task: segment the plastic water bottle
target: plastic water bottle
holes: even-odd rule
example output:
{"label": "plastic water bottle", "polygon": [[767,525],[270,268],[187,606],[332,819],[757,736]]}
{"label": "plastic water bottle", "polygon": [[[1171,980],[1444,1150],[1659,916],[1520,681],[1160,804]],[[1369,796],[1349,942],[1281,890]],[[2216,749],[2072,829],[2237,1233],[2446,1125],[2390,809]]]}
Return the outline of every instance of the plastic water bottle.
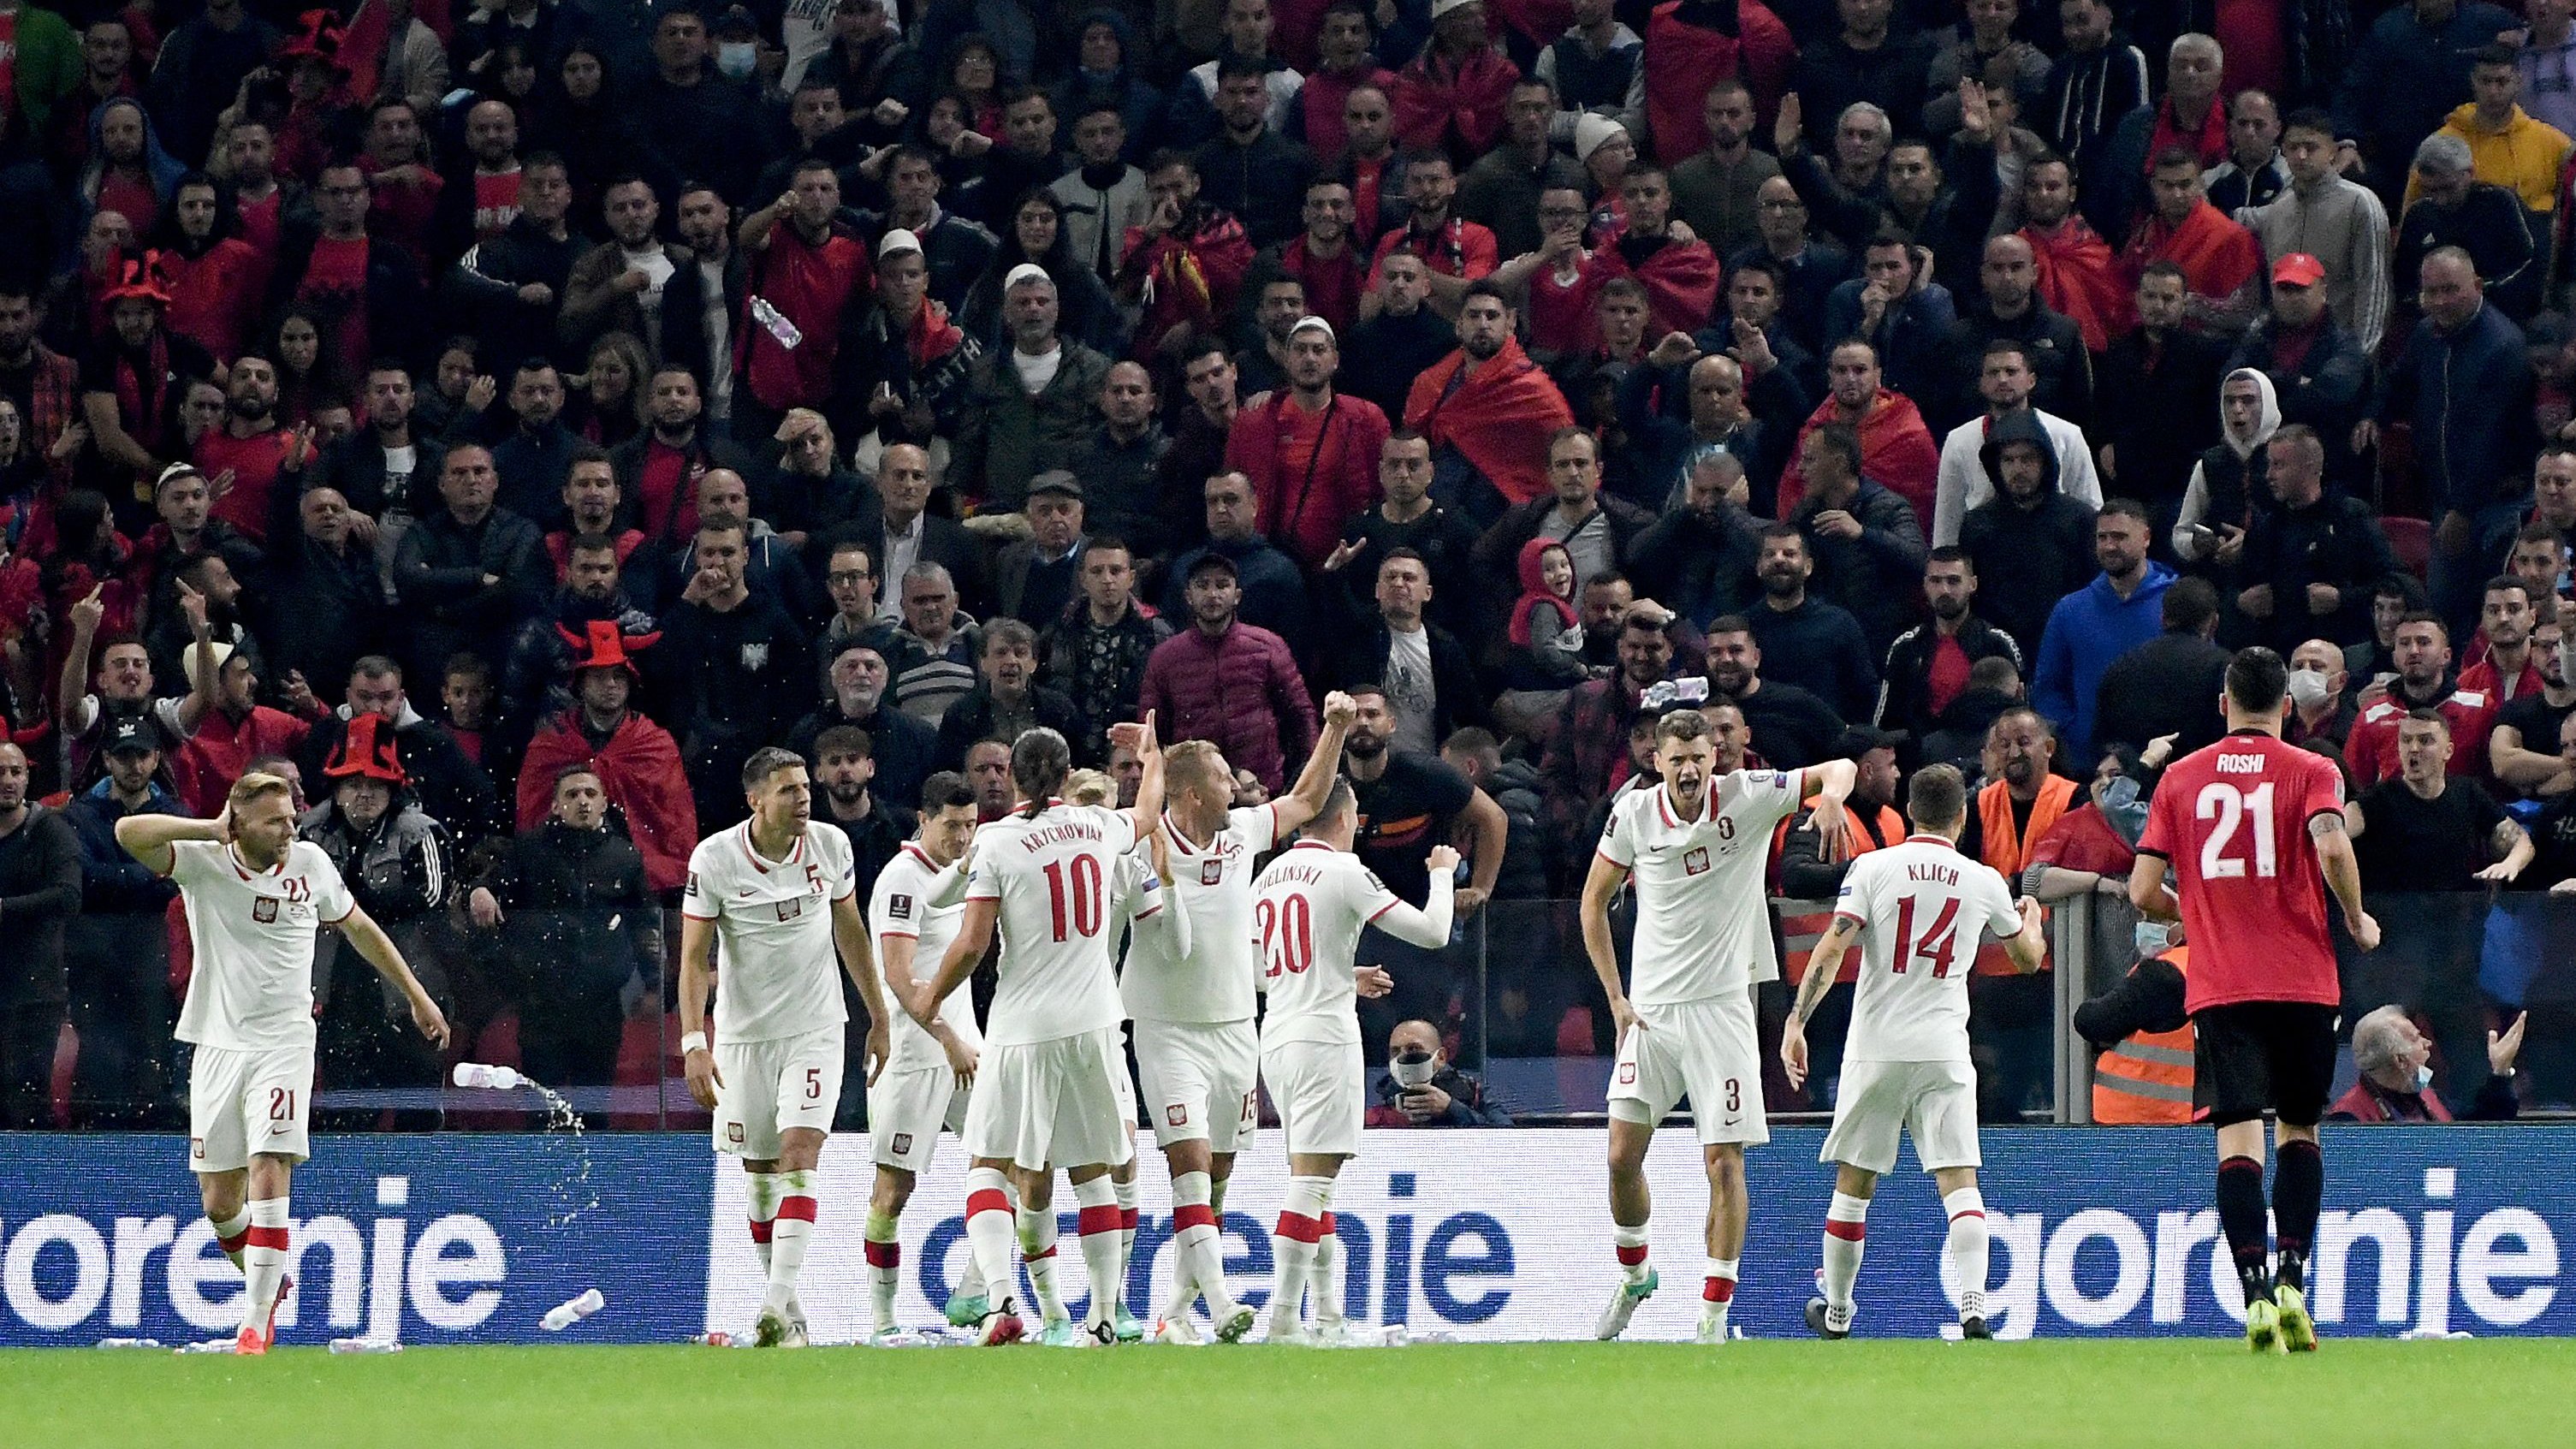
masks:
{"label": "plastic water bottle", "polygon": [[734,1346],[734,1339],[730,1333],[720,1330],[715,1330],[693,1335],[689,1341],[694,1344],[718,1348],[729,1348]]}
{"label": "plastic water bottle", "polygon": [[541,1320],[541,1327],[548,1332],[560,1332],[575,1323],[601,1311],[604,1306],[604,1297],[596,1287],[547,1311]]}
{"label": "plastic water bottle", "polygon": [[151,1338],[125,1337],[110,1337],[99,1341],[95,1347],[102,1350],[157,1350],[163,1347],[159,1340]]}
{"label": "plastic water bottle", "polygon": [[749,309],[753,319],[761,325],[782,348],[792,351],[800,345],[803,339],[802,331],[764,296],[754,295],[749,301]]}
{"label": "plastic water bottle", "polygon": [[510,1066],[460,1062],[455,1067],[453,1077],[455,1085],[461,1088],[495,1090],[514,1090],[530,1083]]}
{"label": "plastic water bottle", "polygon": [[401,1353],[404,1345],[393,1339],[362,1337],[344,1337],[330,1340],[329,1351],[335,1355],[372,1355]]}

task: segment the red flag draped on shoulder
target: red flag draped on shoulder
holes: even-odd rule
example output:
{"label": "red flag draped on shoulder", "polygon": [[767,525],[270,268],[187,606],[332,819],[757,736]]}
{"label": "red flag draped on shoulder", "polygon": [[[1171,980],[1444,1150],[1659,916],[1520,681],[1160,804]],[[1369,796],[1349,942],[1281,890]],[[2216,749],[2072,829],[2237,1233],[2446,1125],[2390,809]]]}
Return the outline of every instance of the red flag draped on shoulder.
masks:
{"label": "red flag draped on shoulder", "polygon": [[2134,305],[2109,245],[2080,216],[2070,215],[2058,226],[2044,230],[2027,224],[2018,233],[2034,249],[2037,291],[2048,306],[2076,321],[2088,351],[2102,353],[2111,339],[2135,327]]}
{"label": "red flag draped on shoulder", "polygon": [[1528,359],[1517,340],[1507,338],[1498,352],[1450,392],[1451,385],[1468,361],[1463,350],[1455,351],[1414,381],[1405,408],[1405,424],[1423,434],[1434,446],[1452,445],[1512,503],[1525,502],[1549,492],[1544,441],[1574,420],[1564,398],[1542,369]]}

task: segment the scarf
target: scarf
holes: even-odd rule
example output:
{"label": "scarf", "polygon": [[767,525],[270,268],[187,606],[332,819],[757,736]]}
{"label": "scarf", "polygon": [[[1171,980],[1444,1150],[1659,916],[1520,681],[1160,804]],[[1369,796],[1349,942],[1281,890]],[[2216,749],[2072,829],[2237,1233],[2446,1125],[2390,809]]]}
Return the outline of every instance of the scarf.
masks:
{"label": "scarf", "polygon": [[2017,233],[2032,246],[2036,262],[2038,294],[2047,305],[2076,322],[2088,352],[2104,352],[2112,336],[2124,334],[2135,325],[2134,302],[2124,285],[2110,247],[2080,215],[2071,214],[2057,226],[2045,231],[2027,224]]}
{"label": "scarf", "polygon": [[2122,268],[2132,288],[2149,263],[2168,259],[2184,269],[2191,293],[2222,300],[2233,296],[2258,274],[2265,258],[2260,244],[2253,234],[2203,199],[2178,227],[2151,214],[2132,237],[2122,259]]}
{"label": "scarf", "polygon": [[1648,337],[1659,337],[1673,331],[1692,332],[1707,326],[1717,300],[1721,268],[1711,248],[1704,241],[1682,244],[1666,241],[1634,262],[1629,258],[1630,243],[1643,238],[1626,237],[1595,255],[1604,268],[1603,277],[1631,275],[1646,289],[1650,312]]}

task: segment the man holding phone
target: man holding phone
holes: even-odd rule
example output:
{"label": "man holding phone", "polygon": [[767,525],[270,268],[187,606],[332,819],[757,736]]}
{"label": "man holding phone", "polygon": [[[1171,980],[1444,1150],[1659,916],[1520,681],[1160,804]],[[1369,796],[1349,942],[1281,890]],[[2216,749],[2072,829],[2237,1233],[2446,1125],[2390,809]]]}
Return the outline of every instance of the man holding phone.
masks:
{"label": "man holding phone", "polygon": [[1369,1126],[1504,1127],[1514,1125],[1508,1110],[1487,1097],[1482,1081],[1449,1063],[1437,1028],[1428,1020],[1412,1019],[1399,1023],[1390,1034],[1387,1075],[1375,1086],[1379,1102],[1368,1114]]}

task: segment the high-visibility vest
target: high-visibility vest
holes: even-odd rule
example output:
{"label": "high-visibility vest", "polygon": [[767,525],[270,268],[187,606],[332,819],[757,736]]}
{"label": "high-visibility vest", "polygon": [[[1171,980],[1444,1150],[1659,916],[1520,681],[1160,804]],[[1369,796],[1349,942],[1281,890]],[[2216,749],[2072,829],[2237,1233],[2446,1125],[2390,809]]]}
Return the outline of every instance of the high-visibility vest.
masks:
{"label": "high-visibility vest", "polygon": [[[1802,980],[1814,946],[1831,924],[1833,910],[1830,902],[1822,910],[1792,914],[1784,910],[1775,911],[1779,918],[1783,952],[1783,980],[1794,987]],[[1890,846],[1906,839],[1905,820],[1890,807],[1877,806],[1878,836],[1873,837],[1855,807],[1846,803],[1846,835],[1852,859],[1879,848],[1882,839]],[[1836,980],[1842,984],[1856,981],[1862,952],[1854,950],[1846,954]],[[1785,818],[1776,829],[1771,851],[1775,868],[1791,822]]]}
{"label": "high-visibility vest", "polygon": [[[2040,784],[2026,830],[2016,832],[2009,785],[2000,779],[1979,791],[1975,801],[1980,814],[1983,862],[1998,871],[2018,894],[2021,878],[2030,866],[2032,851],[2053,825],[2076,804],[2076,784],[2064,776],[2049,775]],[[1999,941],[1986,941],[1979,947],[1972,968],[1973,974],[1988,976],[2021,975]],[[2052,969],[2053,960],[2044,958],[2040,970]]]}
{"label": "high-visibility vest", "polygon": [[[2105,1051],[2095,1061],[2091,1103],[2094,1122],[2113,1125],[2184,1124],[2193,1120],[2196,1037],[2188,1020],[2178,1030],[2160,1032],[2137,1031]],[[2160,956],[2188,976],[2188,945],[2171,948]]]}

